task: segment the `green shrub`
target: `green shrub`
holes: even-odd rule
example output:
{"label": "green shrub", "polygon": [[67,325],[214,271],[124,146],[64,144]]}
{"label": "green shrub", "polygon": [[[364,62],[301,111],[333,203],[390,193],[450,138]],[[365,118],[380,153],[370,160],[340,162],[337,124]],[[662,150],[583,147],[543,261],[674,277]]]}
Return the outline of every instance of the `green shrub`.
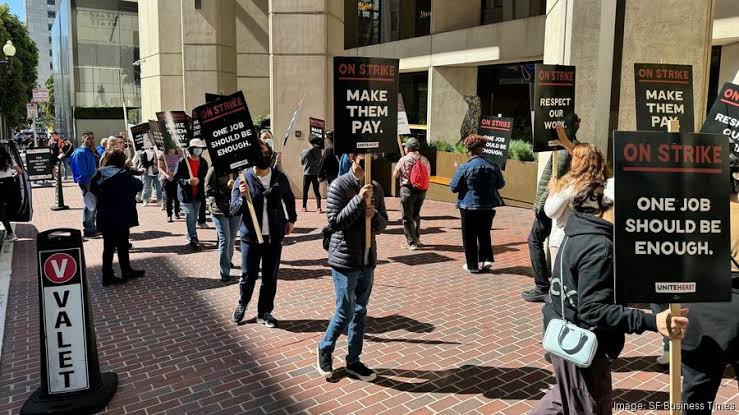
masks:
{"label": "green shrub", "polygon": [[526,161],[534,161],[536,160],[532,145],[526,141],[520,140],[511,140],[509,144],[509,159],[513,160]]}
{"label": "green shrub", "polygon": [[438,139],[433,142],[432,141],[432,146],[436,148],[437,151],[442,152],[455,152],[454,145],[453,145],[441,139]]}

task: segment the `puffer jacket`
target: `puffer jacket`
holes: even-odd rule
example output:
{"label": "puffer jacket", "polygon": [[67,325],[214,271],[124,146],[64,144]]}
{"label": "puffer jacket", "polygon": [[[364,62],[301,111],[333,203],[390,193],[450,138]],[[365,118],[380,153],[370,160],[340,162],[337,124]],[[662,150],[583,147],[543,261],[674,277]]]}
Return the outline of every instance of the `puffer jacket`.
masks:
{"label": "puffer jacket", "polygon": [[[550,157],[546,164],[541,176],[538,182],[536,198],[534,204],[534,210],[538,211],[542,210],[547,198],[549,194],[549,182],[552,177],[552,158]],[[565,150],[559,150],[557,153],[557,178],[561,178],[563,176],[569,171],[571,163],[571,155]],[[573,143],[579,143],[576,139]]]}
{"label": "puffer jacket", "polygon": [[333,232],[328,251],[328,263],[333,268],[341,270],[361,269],[366,267],[373,268],[377,265],[377,247],[375,235],[385,229],[388,223],[388,217],[384,201],[384,193],[380,184],[373,180],[373,194],[376,212],[372,220],[372,233],[370,253],[368,263],[364,263],[365,241],[365,203],[358,193],[362,187],[359,180],[351,171],[333,181],[329,188],[327,199],[327,215],[330,228]]}

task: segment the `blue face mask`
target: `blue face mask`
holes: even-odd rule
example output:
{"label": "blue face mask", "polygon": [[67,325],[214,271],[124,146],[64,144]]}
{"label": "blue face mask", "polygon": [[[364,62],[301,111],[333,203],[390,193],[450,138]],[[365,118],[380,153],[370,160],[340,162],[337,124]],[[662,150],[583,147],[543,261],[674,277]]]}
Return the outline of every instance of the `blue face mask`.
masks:
{"label": "blue face mask", "polygon": [[201,148],[194,148],[190,151],[193,156],[197,156],[199,157],[202,153],[203,149]]}

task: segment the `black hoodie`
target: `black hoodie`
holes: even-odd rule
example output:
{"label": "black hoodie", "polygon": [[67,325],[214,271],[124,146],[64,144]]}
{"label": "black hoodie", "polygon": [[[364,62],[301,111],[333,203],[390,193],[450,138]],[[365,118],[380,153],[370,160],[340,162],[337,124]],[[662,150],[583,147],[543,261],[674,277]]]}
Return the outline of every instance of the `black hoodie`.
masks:
{"label": "black hoodie", "polygon": [[624,347],[625,333],[641,333],[647,330],[657,332],[655,315],[634,309],[614,304],[613,230],[612,224],[591,214],[575,213],[568,220],[565,230],[566,237],[560,248],[553,271],[550,292],[551,302],[545,305],[543,309],[545,327],[552,318],[560,318],[561,312],[561,286],[560,261],[562,261],[562,271],[566,295],[564,305],[566,319],[580,327],[592,330],[598,339],[598,347],[597,356],[601,357],[607,355],[612,358],[616,358]]}

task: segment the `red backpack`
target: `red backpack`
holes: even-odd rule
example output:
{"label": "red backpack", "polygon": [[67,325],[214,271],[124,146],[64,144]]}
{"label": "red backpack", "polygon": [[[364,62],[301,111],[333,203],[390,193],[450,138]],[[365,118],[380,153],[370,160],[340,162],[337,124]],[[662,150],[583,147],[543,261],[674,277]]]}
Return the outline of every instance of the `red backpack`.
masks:
{"label": "red backpack", "polygon": [[427,167],[420,156],[416,161],[411,168],[409,180],[410,184],[417,190],[427,190],[429,186],[429,181],[430,175]]}

